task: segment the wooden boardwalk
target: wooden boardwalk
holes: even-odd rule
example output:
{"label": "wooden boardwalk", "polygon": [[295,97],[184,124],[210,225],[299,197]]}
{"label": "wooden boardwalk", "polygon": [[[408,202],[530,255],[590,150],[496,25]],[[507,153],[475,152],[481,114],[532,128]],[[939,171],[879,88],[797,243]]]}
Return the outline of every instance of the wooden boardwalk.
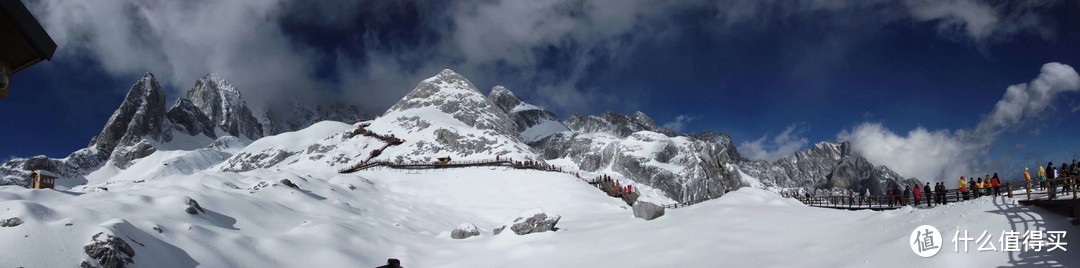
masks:
{"label": "wooden boardwalk", "polygon": [[418,161],[410,162],[401,162],[379,161],[364,162],[339,170],[339,173],[346,174],[368,169],[377,168],[384,168],[410,170],[433,169],[463,168],[472,167],[508,167],[516,169],[523,169],[574,174],[570,172],[564,171],[557,167],[549,165],[533,164],[522,164],[520,161],[516,162],[508,160],[486,159],[488,160],[477,160],[455,161],[447,163],[440,163],[433,161],[422,162]]}

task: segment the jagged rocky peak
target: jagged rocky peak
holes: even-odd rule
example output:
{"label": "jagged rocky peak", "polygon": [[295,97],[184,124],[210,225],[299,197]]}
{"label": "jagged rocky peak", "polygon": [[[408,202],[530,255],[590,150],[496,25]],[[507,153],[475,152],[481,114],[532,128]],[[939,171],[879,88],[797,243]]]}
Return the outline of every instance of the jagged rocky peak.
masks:
{"label": "jagged rocky peak", "polygon": [[655,123],[650,117],[639,111],[632,116],[619,113],[610,110],[599,115],[585,116],[576,113],[563,123],[572,130],[581,132],[592,133],[600,132],[609,133],[621,137],[626,137],[635,132],[642,131],[651,131],[661,133],[670,136],[675,136],[673,132],[663,128],[657,127]]}
{"label": "jagged rocky peak", "polygon": [[166,111],[165,106],[165,95],[157,81],[151,73],[147,73],[132,86],[121,105],[112,115],[107,122],[101,133],[93,138],[89,146],[105,154],[112,153],[116,147],[134,144],[143,139],[144,137],[160,141],[164,138],[163,129]]}
{"label": "jagged rocky peak", "polygon": [[489,94],[488,99],[496,106],[503,111],[509,114],[516,107],[524,102],[512,92],[508,89],[503,86],[499,85],[494,87]]}
{"label": "jagged rocky peak", "polygon": [[496,134],[511,137],[520,140],[520,136],[515,129],[515,125],[506,112],[496,108],[468,79],[447,68],[435,76],[424,80],[412,91],[388,110],[384,116],[408,110],[433,108],[451,116],[466,125],[482,130],[493,130]]}
{"label": "jagged rocky peak", "polygon": [[217,126],[230,135],[252,139],[257,139],[263,136],[263,131],[262,127],[249,108],[238,90],[230,83],[216,74],[211,73],[198,80],[193,88],[188,91],[185,98],[189,100],[205,114]]}
{"label": "jagged rocky peak", "polygon": [[488,98],[494,105],[504,112],[507,113],[514,122],[518,131],[526,142],[531,143],[560,132],[570,130],[560,120],[558,116],[552,112],[542,107],[530,104],[523,101],[508,89],[502,86],[495,86],[491,91]]}
{"label": "jagged rocky peak", "polygon": [[174,104],[167,112],[167,118],[171,125],[172,130],[194,136],[201,134],[211,138],[216,138],[215,126],[212,120],[190,101],[186,99],[180,98]]}
{"label": "jagged rocky peak", "polygon": [[653,119],[644,113],[640,111],[636,111],[634,114],[634,121],[640,124],[649,129],[658,129],[658,128]]}

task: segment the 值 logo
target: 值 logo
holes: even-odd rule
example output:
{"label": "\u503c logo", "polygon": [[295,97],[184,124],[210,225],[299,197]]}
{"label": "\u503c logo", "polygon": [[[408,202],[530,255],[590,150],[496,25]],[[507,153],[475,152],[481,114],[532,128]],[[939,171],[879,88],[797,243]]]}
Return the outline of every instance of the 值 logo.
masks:
{"label": "\u503c logo", "polygon": [[942,238],[938,229],[930,225],[923,225],[916,228],[911,234],[909,240],[909,244],[913,252],[918,255],[925,258],[931,257],[935,255],[940,251],[942,244]]}

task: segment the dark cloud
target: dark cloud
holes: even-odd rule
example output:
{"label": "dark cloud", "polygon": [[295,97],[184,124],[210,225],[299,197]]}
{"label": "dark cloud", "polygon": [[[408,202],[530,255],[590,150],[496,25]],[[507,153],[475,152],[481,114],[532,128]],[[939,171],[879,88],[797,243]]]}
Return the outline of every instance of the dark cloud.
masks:
{"label": "dark cloud", "polygon": [[[483,87],[509,83],[513,89],[559,111],[574,111],[587,104],[610,106],[625,102],[619,89],[599,89],[587,84],[590,79],[615,75],[627,65],[627,56],[643,43],[660,44],[678,39],[686,22],[704,25],[718,36],[794,23],[805,23],[844,33],[872,30],[894,23],[933,23],[946,38],[987,42],[1025,32],[1050,35],[1039,14],[1054,2],[990,2],[970,0],[928,1],[703,1],[601,0],[469,1],[342,1],[320,2],[277,0],[223,1],[114,0],[92,1],[39,0],[28,3],[61,47],[59,57],[86,56],[95,60],[110,74],[129,76],[152,70],[173,90],[185,90],[201,75],[215,71],[235,83],[256,106],[280,98],[297,99],[346,98],[375,110],[391,105],[420,80],[451,67]],[[851,34],[840,34],[806,49],[824,53],[798,53],[811,56],[794,71],[810,77],[822,69],[811,67],[843,57]]]}

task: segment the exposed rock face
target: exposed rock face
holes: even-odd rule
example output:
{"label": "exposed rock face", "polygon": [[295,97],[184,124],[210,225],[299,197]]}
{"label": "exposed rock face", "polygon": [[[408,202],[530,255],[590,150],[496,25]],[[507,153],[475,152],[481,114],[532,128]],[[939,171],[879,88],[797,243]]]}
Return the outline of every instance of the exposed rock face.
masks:
{"label": "exposed rock face", "polygon": [[127,167],[129,159],[136,159],[142,156],[131,155],[145,152],[145,150],[117,150],[118,147],[134,146],[148,139],[159,141],[165,140],[169,137],[164,131],[166,111],[165,106],[165,95],[160,86],[152,74],[147,73],[130,89],[124,101],[107,122],[102,132],[91,141],[89,146],[104,154],[110,154],[110,157],[118,167]]}
{"label": "exposed rock face", "polygon": [[799,152],[792,156],[778,160],[772,164],[764,161],[745,161],[740,164],[740,169],[746,174],[754,177],[771,186],[786,188],[818,189],[839,188],[851,190],[860,193],[869,190],[871,194],[884,194],[885,185],[894,184],[898,181],[907,181],[901,176],[885,167],[874,166],[863,157],[853,154],[848,143],[822,142],[805,151]]}
{"label": "exposed rock face", "polygon": [[0,220],[0,227],[15,227],[21,225],[23,222],[20,218],[16,217]]}
{"label": "exposed rock face", "polygon": [[[623,136],[615,135],[631,128],[609,125],[612,121],[596,119],[606,117],[588,117],[594,119],[583,119],[590,125],[582,128],[599,132],[586,132],[580,131],[559,133],[531,144],[541,150],[542,158],[549,159],[567,158],[576,164],[581,170],[593,172],[610,169],[632,180],[664,191],[668,197],[680,201],[700,200],[718,197],[728,190],[744,186],[731,163],[738,162],[738,155],[729,137],[714,133],[672,137],[662,133],[646,130],[642,130]],[[644,128],[650,125],[643,123],[625,123],[637,121],[629,116],[608,115],[607,118],[617,118],[620,124]],[[639,114],[638,118],[648,118]]]}
{"label": "exposed rock face", "polygon": [[130,89],[124,101],[107,122],[101,133],[91,140],[90,146],[104,152],[110,152],[118,146],[131,145],[147,137],[154,139],[161,140],[165,117],[165,95],[160,86],[152,74],[147,73]]}
{"label": "exposed rock face", "polygon": [[556,133],[570,130],[560,120],[556,114],[541,107],[526,103],[520,99],[509,90],[502,86],[495,86],[487,98],[498,108],[509,115],[514,122],[518,131],[526,142],[531,143]]}
{"label": "exposed rock face", "polygon": [[188,99],[178,99],[167,113],[167,118],[173,130],[193,136],[201,134],[212,138],[216,138],[215,125],[213,121]]}
{"label": "exposed rock face", "polygon": [[662,216],[665,214],[665,208],[656,204],[648,202],[640,201],[636,201],[632,207],[633,213],[636,218],[641,218],[647,220],[652,220]]}
{"label": "exposed rock face", "polygon": [[254,116],[239,92],[228,82],[214,74],[208,74],[197,81],[194,87],[187,92],[186,97],[206,115],[215,124],[230,135],[252,139],[257,139],[263,136],[263,129],[259,122]]}
{"label": "exposed rock face", "polygon": [[134,263],[132,259],[135,255],[134,249],[121,238],[100,232],[93,236],[90,244],[84,246],[84,250],[89,257],[97,263],[89,263],[84,261],[80,266],[84,267],[123,268]]}
{"label": "exposed rock face", "polygon": [[599,115],[589,116],[583,116],[579,114],[574,114],[571,118],[564,122],[566,126],[575,131],[587,133],[609,133],[619,137],[626,137],[633,133],[640,131],[650,131],[660,133],[669,136],[674,136],[673,132],[669,130],[657,127],[652,119],[640,111],[631,116],[622,114],[613,111],[609,111]]}
{"label": "exposed rock face", "polygon": [[451,238],[456,239],[464,239],[469,237],[478,236],[481,234],[479,228],[474,225],[470,223],[465,223],[454,229],[451,233]]}
{"label": "exposed rock face", "polygon": [[[508,227],[516,234],[519,235],[558,230],[555,226],[561,218],[561,216],[554,214],[550,214],[541,210],[524,213],[523,215],[516,218]],[[507,224],[498,228],[497,227],[493,232],[496,236],[507,228]]]}

